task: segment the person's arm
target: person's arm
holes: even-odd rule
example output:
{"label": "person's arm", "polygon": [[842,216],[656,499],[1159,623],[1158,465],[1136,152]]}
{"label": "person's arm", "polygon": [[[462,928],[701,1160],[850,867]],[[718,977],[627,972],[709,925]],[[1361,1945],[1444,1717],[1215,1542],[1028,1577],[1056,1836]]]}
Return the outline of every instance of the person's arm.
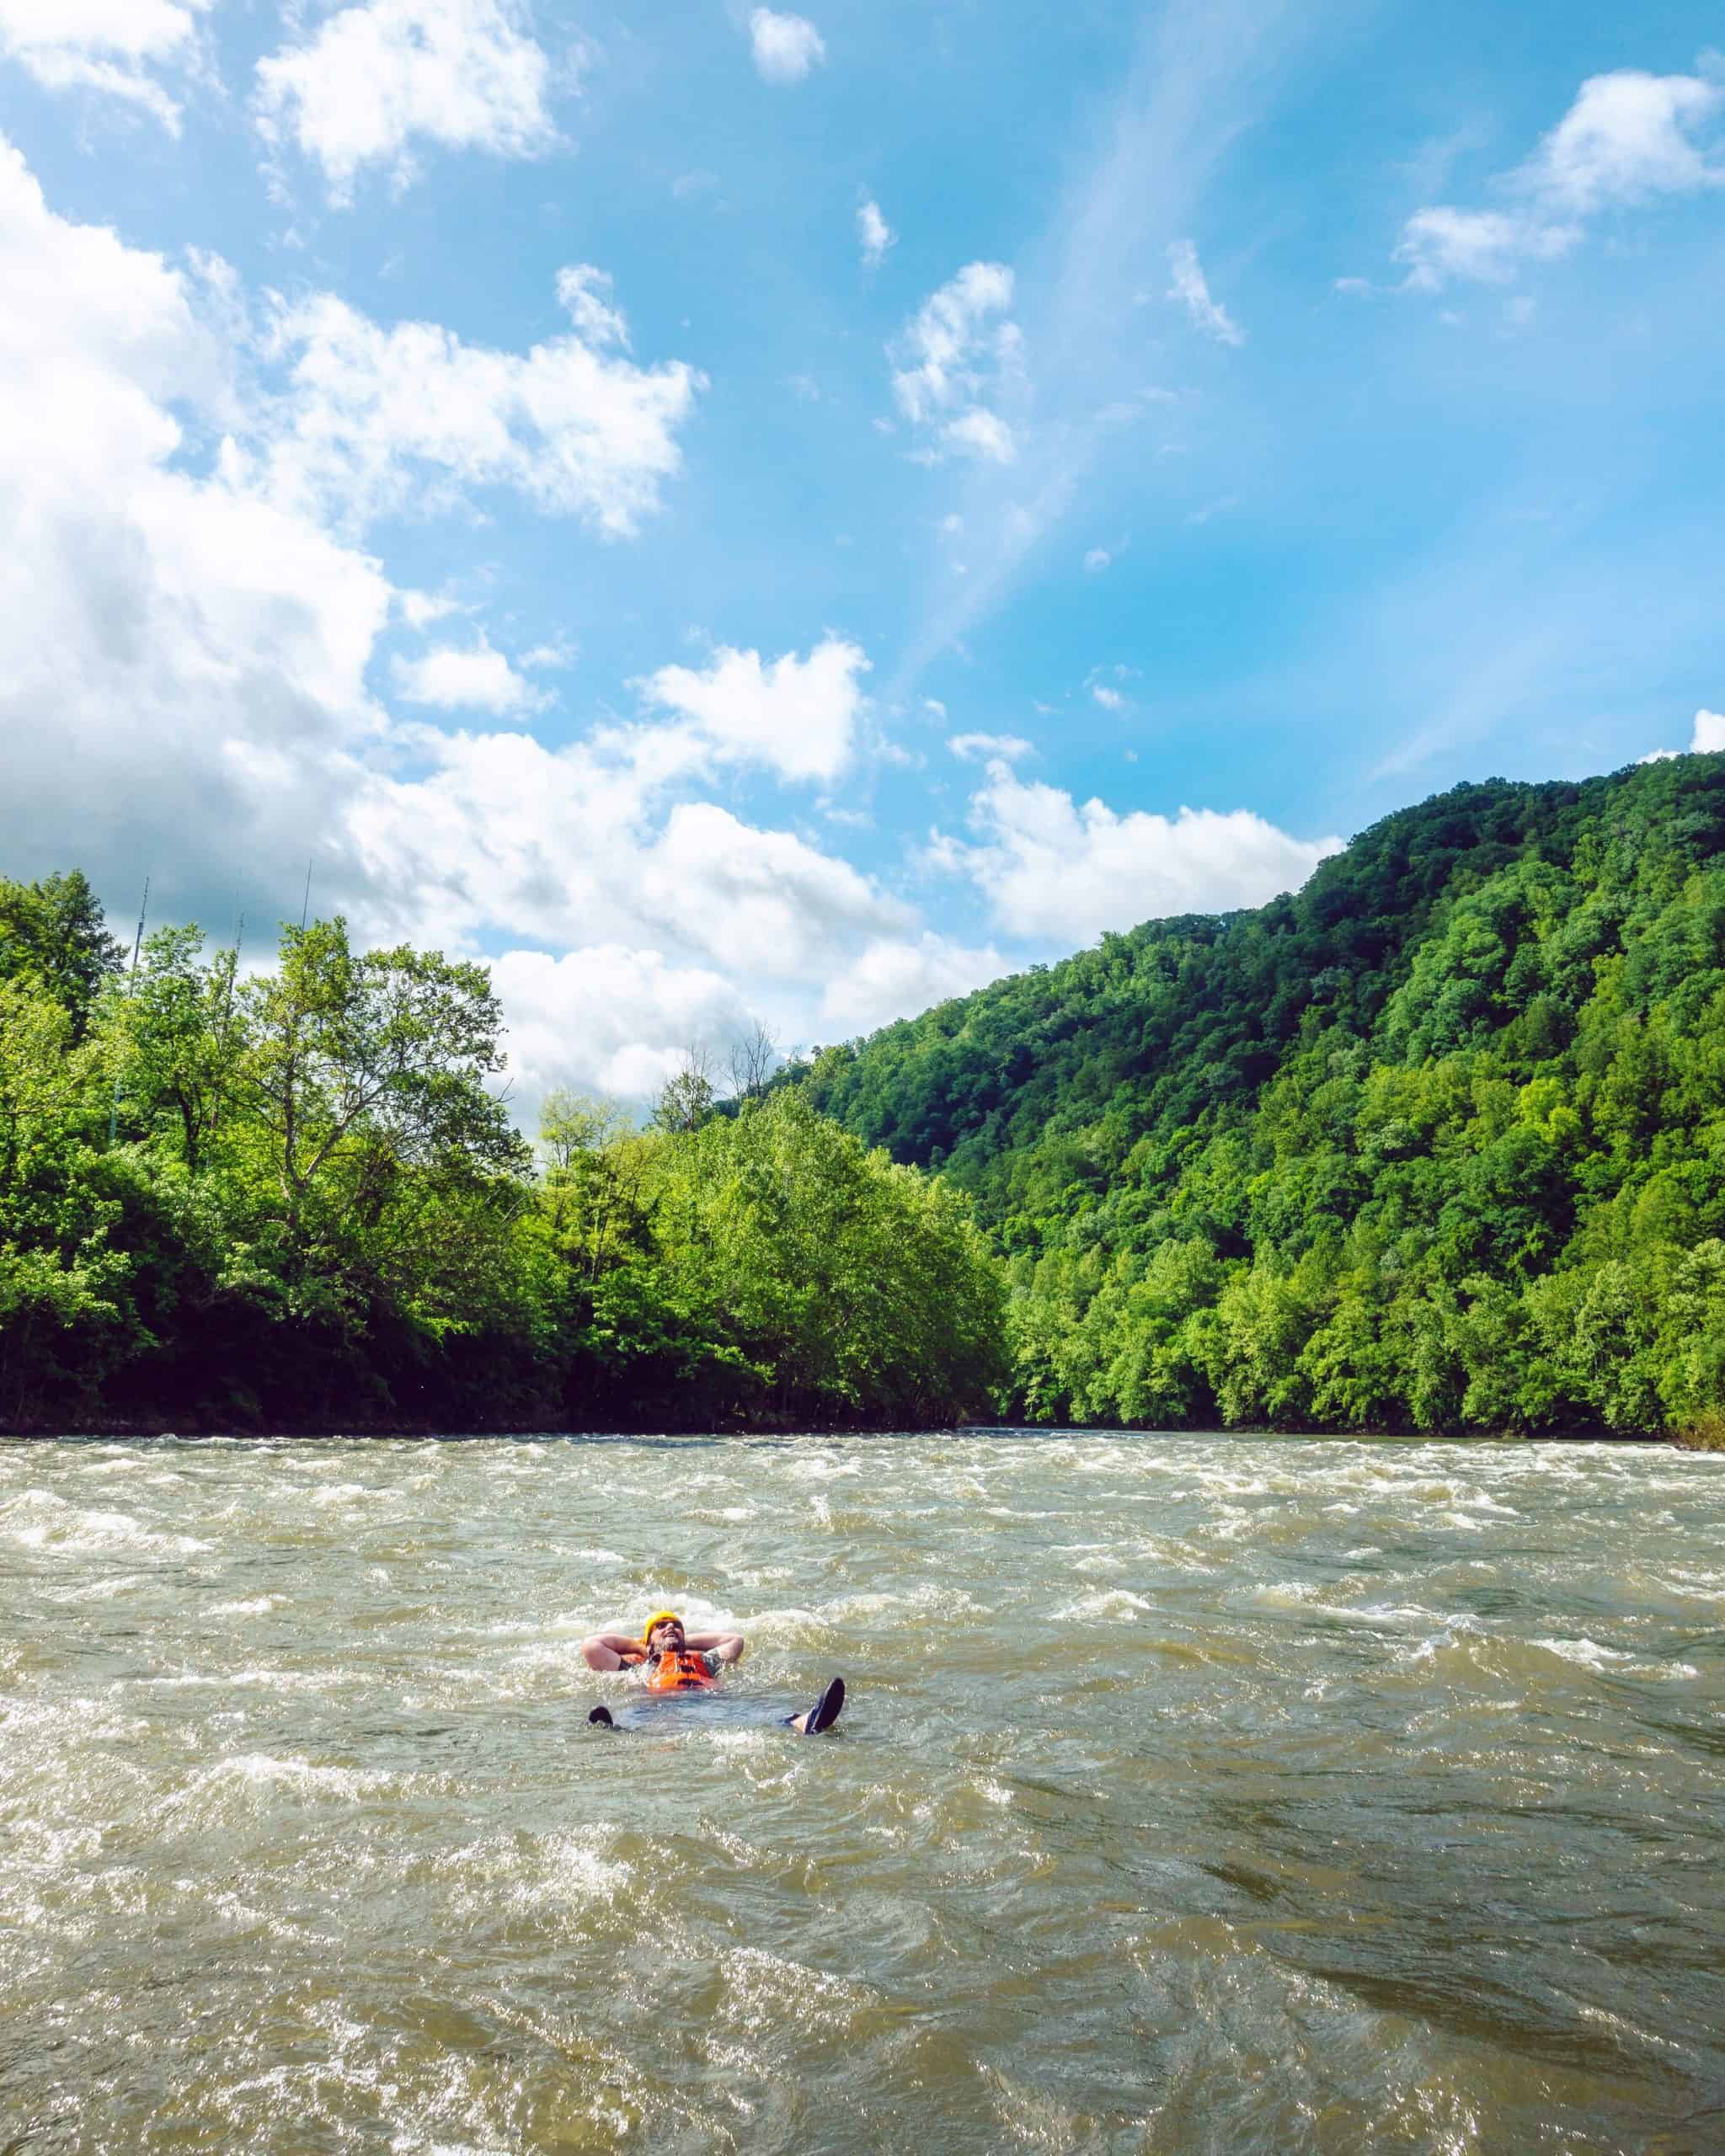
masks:
{"label": "person's arm", "polygon": [[582,1640],[580,1650],[589,1667],[599,1671],[614,1671],[645,1660],[645,1652],[638,1640],[622,1634],[601,1632]]}
{"label": "person's arm", "polygon": [[745,1635],[708,1632],[686,1636],[686,1644],[692,1652],[713,1653],[720,1662],[734,1664],[741,1658],[746,1646]]}

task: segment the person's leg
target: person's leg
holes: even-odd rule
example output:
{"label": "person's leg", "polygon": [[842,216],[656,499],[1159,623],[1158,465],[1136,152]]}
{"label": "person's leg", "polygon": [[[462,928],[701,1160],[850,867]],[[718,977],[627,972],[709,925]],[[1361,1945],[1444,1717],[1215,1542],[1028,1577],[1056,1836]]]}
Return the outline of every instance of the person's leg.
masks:
{"label": "person's leg", "polygon": [[842,1676],[836,1676],[830,1682],[814,1706],[802,1713],[788,1719],[788,1726],[798,1733],[809,1734],[821,1733],[831,1728],[838,1719],[845,1701],[846,1686]]}

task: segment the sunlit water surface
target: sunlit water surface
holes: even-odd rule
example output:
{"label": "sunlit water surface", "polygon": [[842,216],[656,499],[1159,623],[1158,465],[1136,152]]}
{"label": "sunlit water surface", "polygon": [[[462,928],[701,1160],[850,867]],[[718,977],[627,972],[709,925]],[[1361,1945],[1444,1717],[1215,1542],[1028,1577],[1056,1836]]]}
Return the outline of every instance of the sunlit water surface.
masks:
{"label": "sunlit water surface", "polygon": [[[1690,2151],[1725,2148],[1725,1461],[1626,1448],[1427,1446],[1014,1433],[847,1440],[46,1443],[0,1447],[0,2151]],[[584,1716],[627,1689],[585,1670],[578,1639],[665,1604],[750,1636],[729,1695],[604,1737]],[[841,1669],[852,1692],[837,1735],[800,1740],[774,1721]]]}

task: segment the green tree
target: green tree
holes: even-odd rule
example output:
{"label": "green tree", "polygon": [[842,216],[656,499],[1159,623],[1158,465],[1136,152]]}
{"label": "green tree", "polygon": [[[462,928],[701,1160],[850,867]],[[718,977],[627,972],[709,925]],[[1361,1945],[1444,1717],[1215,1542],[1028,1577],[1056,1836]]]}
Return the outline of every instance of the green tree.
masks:
{"label": "green tree", "polygon": [[84,875],[73,870],[27,884],[0,877],[0,981],[32,974],[70,1015],[73,1038],[81,1037],[103,985],[120,969],[120,948],[107,931],[102,910]]}
{"label": "green tree", "polygon": [[[506,1222],[528,1157],[501,1102],[483,1082],[503,1068],[499,1010],[484,967],[403,947],[355,954],[340,917],[284,931],[279,970],[247,981],[239,990],[243,1043],[233,1073],[233,1097],[246,1123],[252,1160],[275,1193],[264,1210],[274,1219],[279,1263],[291,1290],[323,1307],[343,1309],[387,1278],[413,1295],[447,1273],[430,1235],[460,1217],[473,1228]],[[456,1322],[461,1313],[434,1297],[437,1315]],[[476,1193],[491,1207],[472,1209]]]}
{"label": "green tree", "polygon": [[226,948],[206,962],[201,930],[191,926],[159,929],[144,944],[136,974],[109,983],[101,1012],[129,1127],[152,1132],[163,1125],[190,1177],[198,1177],[233,1088],[236,1070],[245,1047],[245,1011],[236,993],[237,953]]}

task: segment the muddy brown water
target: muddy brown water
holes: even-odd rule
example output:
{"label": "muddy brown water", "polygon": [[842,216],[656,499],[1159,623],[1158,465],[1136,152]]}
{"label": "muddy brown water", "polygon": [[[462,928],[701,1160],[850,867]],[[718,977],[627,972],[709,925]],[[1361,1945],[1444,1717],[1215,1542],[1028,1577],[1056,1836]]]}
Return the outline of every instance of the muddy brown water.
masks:
{"label": "muddy brown water", "polygon": [[[39,1442],[0,1446],[0,2152],[377,2151],[407,2156],[554,2151],[1703,2151],[1725,2148],[1725,1460],[1619,1446],[1425,1445],[1009,1433],[763,1441]],[[649,1705],[584,1668],[578,1639],[666,1603],[751,1641],[723,1700]],[[852,1691],[837,1735],[799,1740],[777,1721],[840,1669]],[[606,1738],[584,1719],[601,1697],[636,1724]]]}

